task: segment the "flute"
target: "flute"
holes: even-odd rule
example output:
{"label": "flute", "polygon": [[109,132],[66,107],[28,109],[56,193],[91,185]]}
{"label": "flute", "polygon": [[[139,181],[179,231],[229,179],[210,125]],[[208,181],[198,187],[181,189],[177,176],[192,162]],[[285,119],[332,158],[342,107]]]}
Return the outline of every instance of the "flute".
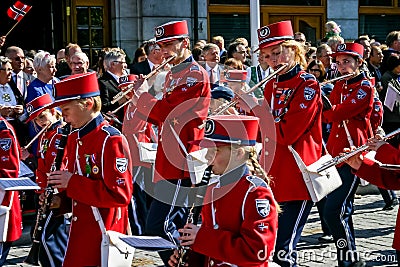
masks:
{"label": "flute", "polygon": [[[344,162],[355,155],[368,149],[370,145],[366,144],[365,144],[358,147],[354,150],[346,153],[340,156],[340,155],[322,164],[317,170],[318,174],[319,173],[331,167],[339,164]],[[398,128],[398,129],[384,136],[383,139],[385,141],[391,138],[400,133],[400,128]]]}
{"label": "flute", "polygon": [[[146,80],[150,78],[156,74],[156,73],[162,69],[177,56],[173,55],[161,64],[148,74],[143,77],[144,80]],[[134,89],[134,85],[129,85],[127,90],[119,92],[118,94],[114,96],[111,102],[111,104],[114,104],[125,96],[129,93]]]}
{"label": "flute", "polygon": [[51,124],[48,124],[39,131],[32,139],[28,144],[23,147],[23,149],[28,149],[33,143],[37,139],[53,124],[49,123]]}
{"label": "flute", "polygon": [[338,77],[332,79],[321,83],[320,82],[320,86],[322,86],[328,83],[332,83],[346,78],[352,77],[356,75],[356,73],[352,72],[354,73],[351,73]]}
{"label": "flute", "polygon": [[[273,72],[262,80],[256,84],[251,88],[247,91],[244,93],[247,94],[254,92],[257,88],[261,86],[265,83],[272,79],[288,65],[287,63],[283,63],[280,67]],[[208,116],[220,115],[222,114],[231,107],[235,106],[238,102],[237,100],[232,100],[221,106],[211,114]]]}

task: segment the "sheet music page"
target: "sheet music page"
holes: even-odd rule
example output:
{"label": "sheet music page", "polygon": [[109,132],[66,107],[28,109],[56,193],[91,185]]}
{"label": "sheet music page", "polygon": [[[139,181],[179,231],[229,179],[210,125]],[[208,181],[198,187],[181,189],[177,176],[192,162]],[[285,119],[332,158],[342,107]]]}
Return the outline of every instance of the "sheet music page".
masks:
{"label": "sheet music page", "polygon": [[6,191],[15,190],[33,190],[40,189],[40,187],[29,178],[23,177],[19,177],[21,178],[0,178],[0,187],[1,189]]}
{"label": "sheet music page", "polygon": [[175,244],[169,241],[158,236],[127,236],[125,237],[120,237],[120,239],[129,245],[136,248],[145,250],[154,251],[170,249],[173,249],[177,247]]}
{"label": "sheet music page", "polygon": [[397,89],[393,87],[393,85],[389,83],[388,86],[384,102],[384,105],[391,111],[392,111],[396,101],[399,102],[400,102],[400,93]]}

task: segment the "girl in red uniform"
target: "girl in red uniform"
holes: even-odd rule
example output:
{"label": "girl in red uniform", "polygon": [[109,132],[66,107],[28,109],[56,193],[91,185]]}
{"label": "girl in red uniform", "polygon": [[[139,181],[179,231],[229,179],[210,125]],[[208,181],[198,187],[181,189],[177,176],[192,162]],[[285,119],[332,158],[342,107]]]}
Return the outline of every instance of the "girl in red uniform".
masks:
{"label": "girl in red uniform", "polygon": [[[362,63],[364,48],[362,45],[354,43],[346,43],[338,46],[337,50],[335,54],[338,71],[343,75],[354,73],[354,77],[337,81],[330,95],[331,108],[324,110],[323,115],[326,121],[332,123],[331,131],[327,143],[327,150],[334,157],[343,151],[344,148],[351,146],[359,146],[365,144],[367,141],[371,126],[370,119],[373,103],[373,88],[365,74],[359,70]],[[328,195],[324,210],[324,217],[330,229],[335,242],[338,253],[338,263],[339,267],[355,266],[365,266],[365,264],[360,258],[356,250],[355,239],[352,219],[354,195],[360,181],[351,171],[351,168],[346,164],[337,168],[342,179],[342,185],[337,189]]]}
{"label": "girl in red uniform", "polygon": [[[268,266],[269,259],[274,247],[277,230],[277,211],[278,207],[268,184],[269,180],[257,161],[257,154],[254,147],[258,130],[258,118],[250,116],[236,115],[211,116],[206,123],[205,139],[199,144],[208,148],[207,158],[212,167],[212,172],[220,177],[207,190],[202,211],[202,223],[201,228],[193,224],[188,224],[178,231],[183,234],[180,238],[182,246],[191,246],[192,251],[189,255],[189,266]],[[176,251],[169,261],[169,266],[176,266],[178,262],[178,255]],[[263,177],[252,176],[246,164],[250,159],[251,167]]]}
{"label": "girl in red uniform", "polygon": [[290,21],[284,21],[259,28],[258,33],[261,52],[268,58],[271,67],[275,69],[281,64],[286,64],[285,68],[272,80],[267,83],[264,90],[264,99],[260,105],[247,95],[242,95],[243,99],[255,115],[260,117],[260,127],[263,145],[260,162],[265,170],[269,170],[268,174],[272,177],[271,187],[277,200],[283,211],[279,218],[279,227],[274,257],[274,261],[281,266],[296,266],[297,255],[296,246],[300,238],[302,230],[313,205],[301,172],[288,146],[292,146],[300,156],[306,165],[310,165],[319,159],[322,153],[322,134],[321,119],[322,105],[319,85],[314,76],[304,71],[306,63],[302,48],[299,43],[293,40],[293,33]]}

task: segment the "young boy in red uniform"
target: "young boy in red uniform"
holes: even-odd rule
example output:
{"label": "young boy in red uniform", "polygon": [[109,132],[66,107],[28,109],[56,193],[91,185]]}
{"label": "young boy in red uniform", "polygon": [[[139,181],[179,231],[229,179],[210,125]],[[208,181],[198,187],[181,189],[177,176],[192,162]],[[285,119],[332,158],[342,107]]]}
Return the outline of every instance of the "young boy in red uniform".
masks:
{"label": "young boy in red uniform", "polygon": [[[192,252],[188,255],[189,266],[267,266],[275,246],[278,222],[278,208],[269,185],[269,180],[256,159],[257,155],[254,147],[258,131],[258,118],[250,116],[236,115],[220,115],[210,117],[206,124],[205,139],[199,143],[204,147],[208,147],[207,158],[214,174],[220,175],[216,183],[210,185],[206,192],[204,204],[202,211],[202,226],[188,224],[178,231],[183,234],[180,238],[182,246],[191,246]],[[179,256],[176,251],[169,261],[169,266],[177,266]],[[252,176],[247,164],[250,160],[251,167],[262,177]]]}
{"label": "young boy in red uniform", "polygon": [[[26,106],[29,116],[26,122],[33,121],[41,129],[48,127],[46,131],[39,137],[38,146],[38,166],[36,170],[36,183],[41,187],[40,194],[41,202],[46,197],[44,191],[47,186],[47,179],[55,160],[63,133],[61,128],[63,124],[61,120],[61,116],[55,108],[47,108],[54,102],[49,94],[44,94],[31,100]],[[62,266],[66,249],[68,237],[68,227],[70,220],[64,217],[63,213],[60,214],[60,210],[53,210],[60,207],[53,203],[50,210],[47,210],[45,214],[46,215],[45,224],[41,225],[42,229],[42,236],[35,236],[35,240],[40,240],[39,259],[41,266]],[[47,200],[54,203],[61,202],[54,199],[61,199],[57,194],[53,194],[52,199]],[[64,153],[61,164],[61,169],[65,169],[66,158]]]}
{"label": "young boy in red uniform", "polygon": [[99,224],[95,219],[92,207],[96,207],[99,210],[106,229],[126,234],[128,223],[128,205],[132,196],[132,186],[131,159],[127,142],[124,136],[115,128],[109,125],[100,113],[101,103],[96,73],[73,75],[56,84],[56,91],[55,104],[60,105],[65,122],[70,123],[73,130],[69,136],[67,145],[68,169],[50,173],[49,183],[57,188],[66,188],[67,196],[73,200],[71,229],[63,267],[90,266],[99,266],[101,262],[101,249],[102,236]]}

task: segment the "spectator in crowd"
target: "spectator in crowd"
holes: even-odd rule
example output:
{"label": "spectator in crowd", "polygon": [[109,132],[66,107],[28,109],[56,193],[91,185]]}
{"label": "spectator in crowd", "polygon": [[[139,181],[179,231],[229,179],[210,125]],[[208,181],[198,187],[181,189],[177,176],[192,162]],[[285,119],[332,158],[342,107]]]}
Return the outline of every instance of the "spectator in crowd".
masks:
{"label": "spectator in crowd", "polygon": [[240,61],[234,58],[229,58],[225,61],[224,66],[224,67],[226,70],[233,69],[242,70],[244,69],[244,65],[243,65],[242,61]]}
{"label": "spectator in crowd", "polygon": [[400,54],[400,31],[392,31],[387,35],[386,40],[387,49],[382,48],[382,52],[384,57],[380,68],[381,73],[383,74],[388,70],[387,61],[390,55],[395,54]]}
{"label": "spectator in crowd", "polygon": [[20,47],[12,46],[7,48],[5,55],[7,57],[11,60],[11,64],[13,69],[13,74],[10,83],[14,83],[14,84],[19,90],[24,100],[24,102],[27,96],[27,88],[29,84],[34,78],[35,77],[30,78],[27,74],[23,72],[23,70],[25,63],[25,56],[23,51]]}
{"label": "spectator in crowd", "polygon": [[326,43],[330,37],[335,36],[340,36],[341,30],[339,25],[334,21],[329,21],[325,23],[325,36],[321,41],[322,43]]}
{"label": "spectator in crowd", "polygon": [[332,50],[327,44],[322,44],[317,48],[316,55],[316,59],[322,62],[325,68],[327,74],[326,79],[329,80],[334,78],[338,76],[336,64],[332,62],[332,56],[331,58]]}
{"label": "spectator in crowd", "polygon": [[212,43],[209,43],[204,46],[203,51],[204,62],[200,63],[201,66],[204,67],[207,72],[209,76],[211,90],[212,89],[216,87],[219,86],[221,73],[223,72],[223,68],[219,65],[220,59],[220,51],[218,46]]}
{"label": "spectator in crowd", "polygon": [[322,83],[325,79],[326,73],[325,68],[322,62],[318,60],[313,60],[308,64],[307,68],[307,72],[314,75],[318,81],[318,82]]}
{"label": "spectator in crowd", "polygon": [[76,52],[76,53],[70,56],[70,60],[69,64],[71,67],[71,75],[86,73],[88,72],[89,68],[89,59],[85,53],[83,52]]}
{"label": "spectator in crowd", "polygon": [[243,43],[235,42],[229,45],[227,54],[228,58],[234,58],[237,60],[242,61],[240,62],[244,65],[246,61],[247,57],[247,50],[246,46]]}
{"label": "spectator in crowd", "polygon": [[332,52],[337,50],[337,46],[344,43],[344,39],[340,36],[338,35],[336,35],[331,37],[327,40],[326,44],[331,47]]}
{"label": "spectator in crowd", "polygon": [[382,89],[382,83],[381,85],[382,74],[380,71],[380,66],[383,60],[383,55],[382,51],[380,47],[373,45],[375,46],[371,46],[371,51],[370,56],[367,60],[367,64],[370,75],[375,78],[375,88],[377,89],[378,93],[383,90]]}
{"label": "spectator in crowd", "polygon": [[146,59],[144,61],[131,65],[130,69],[130,73],[133,74],[139,75],[141,74],[146,75],[150,73],[153,69],[157,67],[163,62],[164,58],[160,48],[157,44],[154,39],[148,40],[150,41],[145,42],[143,49],[144,49],[146,55]]}
{"label": "spectator in crowd", "polygon": [[312,46],[310,47],[309,47],[305,55],[307,63],[308,64],[313,60],[317,59],[316,58],[316,54],[317,48]]}
{"label": "spectator in crowd", "polygon": [[227,58],[227,50],[225,48],[225,42],[223,37],[221,36],[213,36],[211,42],[215,44],[219,47],[220,51],[220,63],[223,64]]}
{"label": "spectator in crowd", "polygon": [[137,48],[134,54],[134,57],[133,64],[135,64],[145,61],[147,57],[145,50],[143,46],[142,46],[138,48]]}
{"label": "spectator in crowd", "polygon": [[[102,112],[106,113],[114,110],[127,101],[125,97],[121,98],[117,103],[111,104],[112,99],[121,91],[118,87],[120,81],[120,77],[125,76],[125,70],[127,66],[125,53],[121,53],[121,49],[112,48],[109,52],[105,54],[104,61],[103,63],[106,71],[98,80],[99,84],[100,94],[102,107],[101,108]],[[124,113],[124,109],[120,109],[116,115],[119,121],[123,122]]]}
{"label": "spectator in crowd", "polygon": [[12,125],[15,130],[19,144],[23,146],[27,144],[28,140],[28,136],[26,135],[27,129],[26,124],[19,119],[24,110],[24,100],[22,95],[14,83],[11,82],[13,70],[10,60],[6,57],[0,56],[0,62],[1,66],[0,71],[0,111],[2,116]]}
{"label": "spectator in crowd", "polygon": [[32,80],[37,76],[37,74],[33,66],[33,59],[27,57],[25,61],[25,65],[23,70],[24,72],[25,73],[29,75]]}

